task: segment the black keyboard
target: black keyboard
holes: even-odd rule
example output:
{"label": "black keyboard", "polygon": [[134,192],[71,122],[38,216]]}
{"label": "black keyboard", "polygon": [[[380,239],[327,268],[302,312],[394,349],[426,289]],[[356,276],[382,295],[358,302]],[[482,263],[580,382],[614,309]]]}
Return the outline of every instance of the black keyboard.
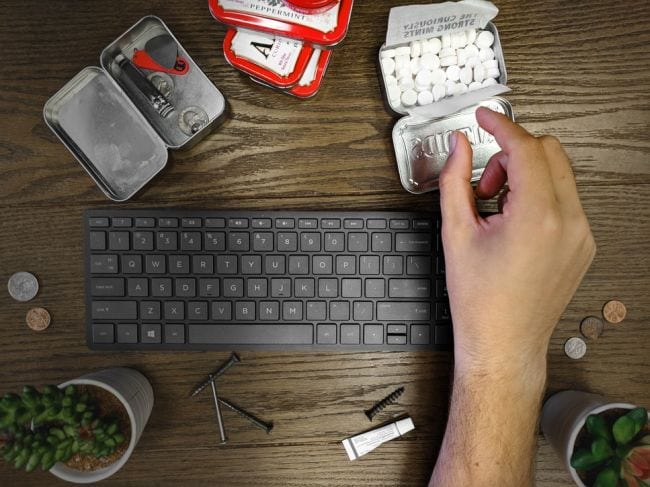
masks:
{"label": "black keyboard", "polygon": [[89,210],[85,214],[87,341],[90,348],[98,350],[209,350],[213,349],[394,350],[451,349],[452,331],[445,282],[439,215],[400,212],[289,212],[156,210],[105,210]]}

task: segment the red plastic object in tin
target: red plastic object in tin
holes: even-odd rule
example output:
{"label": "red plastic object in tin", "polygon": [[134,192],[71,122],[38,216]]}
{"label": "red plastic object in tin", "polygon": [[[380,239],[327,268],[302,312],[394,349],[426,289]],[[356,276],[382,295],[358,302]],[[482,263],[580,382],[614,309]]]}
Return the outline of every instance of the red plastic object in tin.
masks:
{"label": "red plastic object in tin", "polygon": [[313,51],[312,47],[308,45],[304,45],[299,55],[293,72],[286,76],[282,76],[246,59],[241,58],[236,56],[232,49],[232,41],[237,32],[236,29],[228,29],[224,39],[223,48],[225,59],[234,67],[246,73],[274,86],[281,88],[290,88],[297,84],[305,70]]}
{"label": "red plastic object in tin", "polygon": [[303,86],[297,85],[290,89],[289,93],[300,98],[309,98],[315,95],[319,91],[333,51],[326,50],[322,50],[318,62],[315,78],[310,84]]}
{"label": "red plastic object in tin", "polygon": [[334,7],[339,0],[282,0],[289,7],[301,13],[312,14],[322,13]]}
{"label": "red plastic object in tin", "polygon": [[137,67],[148,70],[162,72],[175,75],[185,75],[189,70],[189,65],[186,60],[179,56],[176,59],[175,67],[167,68],[158,63],[144,50],[135,49],[132,61]]}
{"label": "red plastic object in tin", "polygon": [[353,0],[340,0],[340,4],[337,21],[337,26],[330,32],[325,33],[312,28],[284,21],[233,10],[226,10],[219,4],[219,0],[208,0],[210,11],[214,18],[223,23],[237,27],[242,27],[260,31],[275,33],[279,35],[300,40],[312,44],[325,47],[331,47],[340,43],[345,37],[349,24],[353,4]]}

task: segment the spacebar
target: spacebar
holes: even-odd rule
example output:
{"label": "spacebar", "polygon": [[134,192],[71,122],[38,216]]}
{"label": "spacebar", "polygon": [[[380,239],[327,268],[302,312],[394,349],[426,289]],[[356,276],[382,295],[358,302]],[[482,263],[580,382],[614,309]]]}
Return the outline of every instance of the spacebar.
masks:
{"label": "spacebar", "polygon": [[189,344],[258,344],[262,345],[277,344],[313,344],[313,325],[309,324],[253,324],[239,323],[237,324],[211,324],[189,325]]}

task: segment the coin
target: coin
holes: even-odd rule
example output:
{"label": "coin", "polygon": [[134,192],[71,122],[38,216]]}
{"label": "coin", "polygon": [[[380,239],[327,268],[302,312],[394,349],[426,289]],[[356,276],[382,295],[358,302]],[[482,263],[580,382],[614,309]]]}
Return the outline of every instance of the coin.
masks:
{"label": "coin", "polygon": [[599,318],[595,316],[588,316],[581,321],[580,326],[580,331],[582,335],[586,338],[590,339],[595,340],[599,338],[603,331],[604,325],[603,321]]}
{"label": "coin", "polygon": [[51,321],[51,317],[49,312],[44,308],[37,307],[29,310],[26,316],[26,322],[30,329],[37,331],[42,331],[49,327]]}
{"label": "coin", "polygon": [[581,358],[585,355],[587,347],[585,341],[578,337],[571,337],[566,341],[564,346],[565,354],[570,358],[576,360]]}
{"label": "coin", "polygon": [[603,315],[605,319],[610,323],[616,324],[621,322],[625,319],[626,315],[626,309],[625,305],[621,302],[616,300],[612,300],[604,304],[603,310]]}
{"label": "coin", "polygon": [[11,297],[18,301],[25,302],[31,300],[37,295],[39,288],[38,282],[35,276],[28,272],[17,272],[11,276],[8,282],[8,290]]}

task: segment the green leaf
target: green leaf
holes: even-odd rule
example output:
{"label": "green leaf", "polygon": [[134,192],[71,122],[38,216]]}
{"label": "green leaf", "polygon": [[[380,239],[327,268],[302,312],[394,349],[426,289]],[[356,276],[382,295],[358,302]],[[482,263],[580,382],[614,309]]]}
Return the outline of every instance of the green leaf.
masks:
{"label": "green leaf", "polygon": [[624,445],[630,442],[641,429],[641,427],[631,418],[628,415],[624,415],[616,420],[612,428],[614,438],[619,445]]}
{"label": "green leaf", "polygon": [[75,393],[75,386],[73,385],[69,385],[65,388],[64,393],[67,396],[73,396]]}
{"label": "green leaf", "polygon": [[638,407],[625,414],[631,419],[632,419],[639,428],[639,432],[648,422],[648,413],[646,409],[642,407]]}
{"label": "green leaf", "polygon": [[610,468],[606,468],[599,473],[593,485],[595,487],[617,487],[618,483],[619,477],[617,473],[614,469]]}
{"label": "green leaf", "polygon": [[113,438],[118,446],[119,445],[122,444],[125,440],[125,438],[123,434],[118,433],[113,436]]}
{"label": "green leaf", "polygon": [[608,440],[612,440],[612,436],[610,431],[604,418],[598,415],[589,415],[585,421],[585,425],[588,432],[594,437],[600,437],[604,438]]}
{"label": "green leaf", "polygon": [[593,456],[592,452],[586,449],[577,449],[573,454],[570,462],[571,466],[577,470],[590,470],[599,465],[604,461],[599,459],[598,459]]}
{"label": "green leaf", "polygon": [[595,460],[604,460],[609,458],[615,454],[613,450],[606,439],[602,437],[598,437],[592,442],[591,447],[591,451],[592,455]]}
{"label": "green leaf", "polygon": [[14,466],[17,470],[18,469],[22,468],[27,462],[29,458],[29,452],[28,450],[24,450],[15,458],[14,462]]}
{"label": "green leaf", "polygon": [[48,451],[42,456],[41,461],[41,466],[42,470],[49,470],[48,465],[53,462],[54,458],[54,452],[50,451]]}

